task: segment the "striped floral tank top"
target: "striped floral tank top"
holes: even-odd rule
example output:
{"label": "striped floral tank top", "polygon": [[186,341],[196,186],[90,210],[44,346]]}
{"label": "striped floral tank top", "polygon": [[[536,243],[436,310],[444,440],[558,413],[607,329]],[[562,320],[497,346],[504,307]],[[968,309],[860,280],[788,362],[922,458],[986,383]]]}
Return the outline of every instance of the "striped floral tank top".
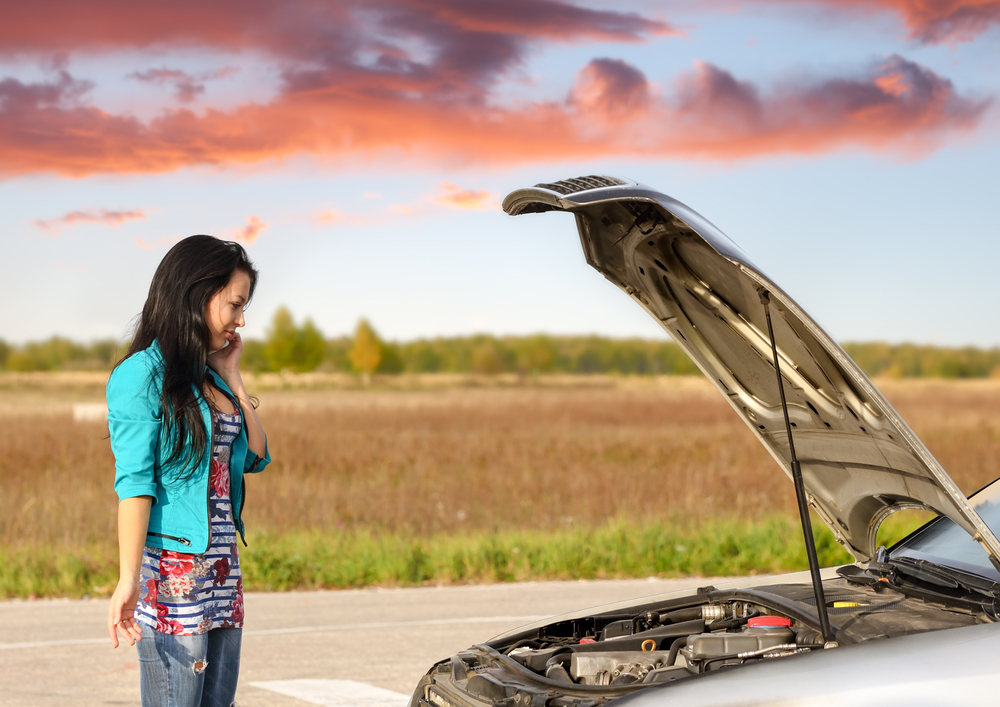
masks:
{"label": "striped floral tank top", "polygon": [[234,413],[213,412],[212,455],[209,486],[210,546],[205,554],[181,553],[145,546],[140,578],[140,596],[136,610],[136,619],[160,632],[176,635],[198,635],[215,628],[243,628],[243,600],[242,581],[237,550],[237,536],[231,503],[229,462],[232,443],[240,431],[241,419],[238,408]]}

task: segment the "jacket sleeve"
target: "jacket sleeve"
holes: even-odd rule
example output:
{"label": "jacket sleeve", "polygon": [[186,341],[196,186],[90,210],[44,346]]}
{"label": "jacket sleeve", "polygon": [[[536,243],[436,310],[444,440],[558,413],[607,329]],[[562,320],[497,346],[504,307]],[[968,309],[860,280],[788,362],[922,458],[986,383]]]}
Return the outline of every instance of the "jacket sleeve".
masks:
{"label": "jacket sleeve", "polygon": [[267,443],[265,443],[265,453],[264,457],[258,457],[254,452],[249,452],[246,457],[244,465],[244,474],[261,472],[269,464],[271,460]]}
{"label": "jacket sleeve", "polygon": [[155,469],[157,449],[162,421],[162,412],[156,385],[157,378],[147,357],[139,353],[122,362],[113,372],[107,385],[108,421],[111,447],[114,455],[116,470],[114,488],[120,500],[138,496],[152,496],[155,503],[156,493]]}

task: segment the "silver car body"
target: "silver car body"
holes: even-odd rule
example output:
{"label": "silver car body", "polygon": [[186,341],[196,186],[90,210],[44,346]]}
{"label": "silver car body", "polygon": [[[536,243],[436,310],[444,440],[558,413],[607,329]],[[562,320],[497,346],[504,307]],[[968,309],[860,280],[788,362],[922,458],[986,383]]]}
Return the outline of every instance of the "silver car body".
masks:
{"label": "silver car body", "polygon": [[[891,704],[909,707],[941,707],[1000,704],[1000,622],[920,633],[891,639],[891,645],[878,641],[767,661],[714,675],[708,680],[695,680],[659,688],[653,687],[616,700],[615,705],[638,707],[881,707]],[[488,642],[497,643],[531,629],[597,613],[625,612],[636,604],[661,603],[691,594],[686,590],[624,601],[551,617],[497,636]],[[809,575],[806,571],[765,578],[753,577],[716,586],[721,590],[764,587],[776,584],[809,584]],[[824,581],[837,577],[834,568],[822,570]]]}

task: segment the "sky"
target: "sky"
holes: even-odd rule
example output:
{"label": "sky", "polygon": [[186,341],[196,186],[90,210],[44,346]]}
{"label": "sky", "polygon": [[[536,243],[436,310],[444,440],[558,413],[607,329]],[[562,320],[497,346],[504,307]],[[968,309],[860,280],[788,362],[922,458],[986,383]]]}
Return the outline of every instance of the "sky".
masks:
{"label": "sky", "polygon": [[510,190],[578,175],[605,174],[633,179],[681,200],[716,224],[838,340],[1000,346],[998,167],[1000,163],[1000,0],[708,0],[696,3],[643,0],[227,0],[157,4],[118,0],[37,0],[5,8],[0,40],[0,338],[16,344],[60,335],[80,341],[124,337],[142,307],[152,274],[168,248],[186,235],[206,233],[243,243],[262,274],[243,335],[262,338],[275,308],[285,304],[299,322],[310,317],[327,336],[348,335],[363,316],[387,339],[536,332],[665,338],[657,323],[584,262],[572,216],[566,214],[504,215],[499,204]]}

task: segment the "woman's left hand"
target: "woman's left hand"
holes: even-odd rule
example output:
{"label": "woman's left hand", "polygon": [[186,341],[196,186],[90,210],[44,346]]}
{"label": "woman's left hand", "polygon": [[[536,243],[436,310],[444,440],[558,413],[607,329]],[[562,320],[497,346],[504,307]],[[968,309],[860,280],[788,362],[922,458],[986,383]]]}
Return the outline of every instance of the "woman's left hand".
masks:
{"label": "woman's left hand", "polygon": [[267,452],[266,436],[256,415],[254,404],[245,389],[239,369],[239,363],[243,346],[240,334],[235,331],[227,347],[209,354],[208,364],[223,380],[235,396],[243,414],[248,436],[248,448],[260,457],[264,457]]}
{"label": "woman's left hand", "polygon": [[226,347],[208,355],[207,364],[232,388],[235,381],[239,379],[239,364],[243,347],[242,340],[239,332],[234,332]]}

